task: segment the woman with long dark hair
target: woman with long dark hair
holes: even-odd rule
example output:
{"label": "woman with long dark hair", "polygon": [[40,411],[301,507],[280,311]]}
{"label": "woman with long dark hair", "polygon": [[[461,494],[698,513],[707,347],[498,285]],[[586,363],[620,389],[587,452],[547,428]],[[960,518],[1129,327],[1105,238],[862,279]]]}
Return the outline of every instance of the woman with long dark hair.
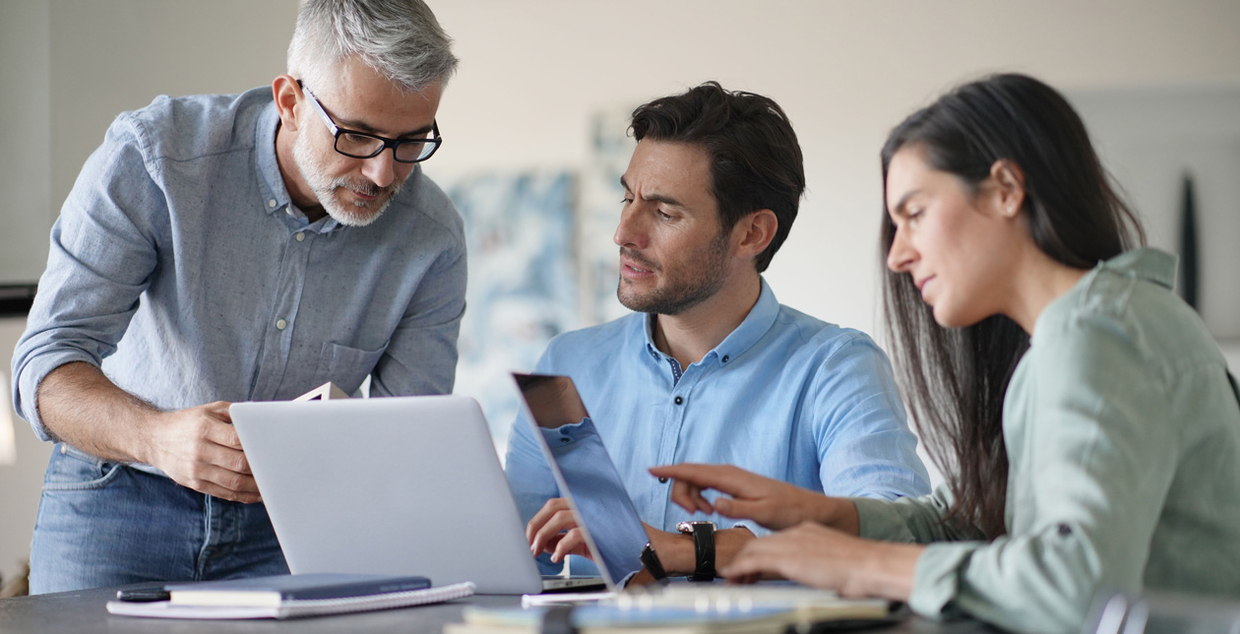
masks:
{"label": "woman with long dark hair", "polygon": [[[772,573],[849,594],[906,600],[917,613],[934,616],[960,611],[1015,631],[1078,631],[1096,591],[1153,588],[1240,595],[1240,397],[1222,356],[1197,314],[1173,294],[1174,257],[1145,247],[1139,222],[1113,190],[1078,116],[1057,91],[1027,76],[1006,73],[961,86],[896,126],[882,151],[885,209],[881,244],[885,257],[884,299],[892,350],[914,420],[947,480],[932,496],[893,502],[826,497],[725,466],[681,465],[651,469],[657,476],[677,478],[671,498],[687,508],[749,518],[780,533],[751,542],[722,573],[736,580]],[[708,487],[729,494],[709,500],[701,494]]]}

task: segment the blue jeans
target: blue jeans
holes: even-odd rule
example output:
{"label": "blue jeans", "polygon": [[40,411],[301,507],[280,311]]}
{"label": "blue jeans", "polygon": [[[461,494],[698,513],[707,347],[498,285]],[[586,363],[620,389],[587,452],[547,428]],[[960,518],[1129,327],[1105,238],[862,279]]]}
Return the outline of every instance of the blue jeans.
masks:
{"label": "blue jeans", "polygon": [[288,573],[288,568],[263,505],[229,502],[182,487],[166,477],[99,460],[59,443],[54,449],[47,469],[32,542],[30,585],[31,595],[150,581],[186,581],[233,578]]}

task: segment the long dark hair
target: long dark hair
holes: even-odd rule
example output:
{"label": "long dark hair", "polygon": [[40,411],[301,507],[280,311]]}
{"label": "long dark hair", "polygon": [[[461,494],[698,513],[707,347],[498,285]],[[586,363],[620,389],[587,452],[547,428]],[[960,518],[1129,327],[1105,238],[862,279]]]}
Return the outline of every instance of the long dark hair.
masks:
{"label": "long dark hair", "polygon": [[[953,174],[973,192],[988,177],[995,162],[1006,158],[1023,171],[1025,194],[1022,211],[1034,242],[1050,258],[1073,268],[1087,269],[1145,240],[1139,220],[1116,192],[1098,158],[1080,118],[1060,94],[1042,82],[1020,74],[1000,74],[960,86],[907,118],[892,131],[882,151],[884,193],[891,159],[903,147],[919,147],[932,168]],[[955,496],[947,520],[976,526],[992,539],[1006,532],[1004,516],[1009,462],[1001,430],[1004,394],[1015,367],[1030,344],[1028,335],[1008,317],[996,314],[965,328],[946,329],[937,324],[909,275],[884,269],[884,305],[889,339],[914,423]],[[884,258],[891,248],[896,229],[888,213],[884,213],[880,246]]]}

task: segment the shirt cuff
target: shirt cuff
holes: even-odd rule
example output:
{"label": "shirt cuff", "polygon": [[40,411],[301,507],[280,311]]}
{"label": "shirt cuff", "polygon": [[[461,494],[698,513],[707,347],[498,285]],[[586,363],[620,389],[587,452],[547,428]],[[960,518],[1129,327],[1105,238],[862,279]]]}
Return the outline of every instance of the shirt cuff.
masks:
{"label": "shirt cuff", "polygon": [[906,520],[893,503],[889,501],[858,497],[846,499],[854,503],[859,518],[859,536],[864,538],[887,541],[904,542],[917,542],[916,537],[909,528]]}
{"label": "shirt cuff", "polygon": [[80,361],[98,367],[97,362],[85,352],[69,350],[36,356],[31,359],[21,368],[14,384],[17,390],[14,401],[18,412],[31,426],[37,437],[43,441],[57,441],[44,424],[39,414],[37,397],[38,387],[48,374],[63,365]]}
{"label": "shirt cuff", "polygon": [[957,597],[964,566],[973,553],[981,544],[977,542],[962,542],[958,543],[936,543],[928,545],[918,559],[915,569],[914,585],[908,604],[913,611],[923,616],[936,619],[951,615],[953,611],[951,603]]}
{"label": "shirt cuff", "polygon": [[742,527],[747,529],[756,537],[763,537],[772,534],[774,531],[761,527],[752,520],[742,520],[733,523],[729,526],[722,528],[733,528]]}

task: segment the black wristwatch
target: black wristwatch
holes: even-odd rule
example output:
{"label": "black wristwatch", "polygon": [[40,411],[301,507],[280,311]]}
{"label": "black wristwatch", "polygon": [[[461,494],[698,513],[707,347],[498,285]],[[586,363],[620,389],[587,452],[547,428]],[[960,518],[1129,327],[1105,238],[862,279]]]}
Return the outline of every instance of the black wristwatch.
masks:
{"label": "black wristwatch", "polygon": [[714,523],[709,521],[687,521],[676,524],[679,532],[692,535],[695,548],[695,570],[688,578],[693,581],[711,581],[716,577],[715,558],[716,560],[715,533],[716,527]]}
{"label": "black wristwatch", "polygon": [[667,575],[660,561],[651,544],[647,542],[640,554],[640,560],[643,565],[655,580],[665,582]]}

